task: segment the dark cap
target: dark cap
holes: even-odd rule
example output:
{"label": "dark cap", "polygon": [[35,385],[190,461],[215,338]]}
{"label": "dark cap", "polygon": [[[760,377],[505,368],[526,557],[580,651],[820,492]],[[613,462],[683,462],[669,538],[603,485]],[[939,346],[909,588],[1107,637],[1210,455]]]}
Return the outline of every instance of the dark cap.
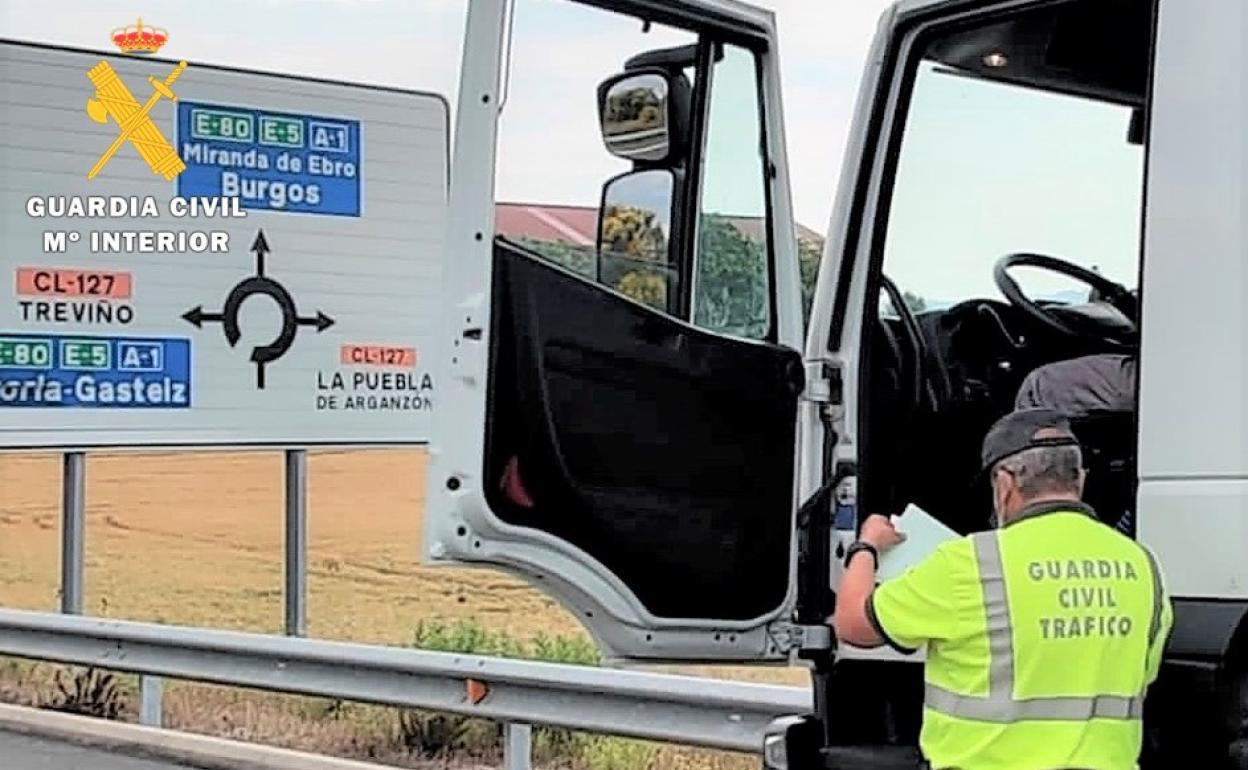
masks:
{"label": "dark cap", "polygon": [[[1044,408],[1033,408],[1010,413],[998,420],[988,431],[984,440],[981,455],[981,473],[986,473],[1001,461],[1028,449],[1040,447],[1079,446],[1067,418],[1055,410]],[[1049,433],[1043,437],[1037,437],[1043,430]]]}

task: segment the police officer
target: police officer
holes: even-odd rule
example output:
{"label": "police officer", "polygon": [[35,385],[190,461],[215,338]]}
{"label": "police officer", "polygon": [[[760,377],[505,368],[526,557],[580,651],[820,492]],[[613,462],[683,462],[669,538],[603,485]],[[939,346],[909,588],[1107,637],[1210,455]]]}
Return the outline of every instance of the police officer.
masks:
{"label": "police officer", "polygon": [[1061,770],[1133,770],[1142,749],[1142,706],[1147,687],[1155,680],[1173,614],[1156,561],[1147,549],[1099,522],[1091,509],[1080,501],[1084,477],[1080,449],[1065,418],[1051,409],[1031,409],[1008,414],[992,427],[983,442],[982,465],[992,484],[995,529],[945,543],[901,576],[874,587],[878,556],[903,539],[886,517],[872,516],[863,523],[859,541],[849,548],[834,621],[840,639],[867,648],[887,644],[906,654],[927,645],[924,715],[920,746],[932,770]]}

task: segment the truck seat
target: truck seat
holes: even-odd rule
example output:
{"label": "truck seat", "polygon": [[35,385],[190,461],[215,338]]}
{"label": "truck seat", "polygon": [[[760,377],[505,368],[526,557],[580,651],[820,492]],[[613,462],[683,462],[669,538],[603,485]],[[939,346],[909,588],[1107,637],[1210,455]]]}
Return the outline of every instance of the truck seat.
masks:
{"label": "truck seat", "polygon": [[1088,474],[1083,499],[1095,509],[1103,522],[1130,535],[1134,535],[1134,516],[1137,479],[1136,448],[1136,414],[1130,411],[1098,412],[1072,419],[1071,426],[1083,449],[1084,464]]}

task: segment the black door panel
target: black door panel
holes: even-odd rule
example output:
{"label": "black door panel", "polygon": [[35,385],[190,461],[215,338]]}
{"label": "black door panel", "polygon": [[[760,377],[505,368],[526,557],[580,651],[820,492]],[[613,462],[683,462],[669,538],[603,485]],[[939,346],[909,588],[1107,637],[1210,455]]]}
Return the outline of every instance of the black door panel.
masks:
{"label": "black door panel", "polygon": [[[689,327],[550,266],[509,243],[496,244],[486,472],[494,511],[508,523],[541,529],[581,548],[621,578],[653,614],[663,617],[750,619],[777,609],[783,601],[788,587],[797,398],[802,388],[801,356],[790,349],[718,336]],[[532,506],[505,499],[496,482],[513,459]]]}

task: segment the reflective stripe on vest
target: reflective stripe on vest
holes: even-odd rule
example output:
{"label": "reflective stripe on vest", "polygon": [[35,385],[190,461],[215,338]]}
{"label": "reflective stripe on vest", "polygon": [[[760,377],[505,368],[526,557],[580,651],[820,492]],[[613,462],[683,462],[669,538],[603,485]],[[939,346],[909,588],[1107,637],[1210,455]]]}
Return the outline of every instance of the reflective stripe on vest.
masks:
{"label": "reflective stripe on vest", "polygon": [[[1087,720],[1093,718],[1133,720],[1143,717],[1144,696],[1126,697],[1113,695],[1048,697],[1019,699],[1013,697],[1015,675],[1012,625],[1005,581],[1005,573],[997,531],[972,535],[983,592],[989,644],[989,691],[987,696],[962,695],[929,683],[925,687],[925,706],[940,713],[970,720],[998,723],[1009,723],[1025,720]],[[1151,552],[1145,548],[1153,574],[1153,611],[1145,659],[1145,666],[1160,629],[1162,613],[1162,590],[1160,573]]]}

